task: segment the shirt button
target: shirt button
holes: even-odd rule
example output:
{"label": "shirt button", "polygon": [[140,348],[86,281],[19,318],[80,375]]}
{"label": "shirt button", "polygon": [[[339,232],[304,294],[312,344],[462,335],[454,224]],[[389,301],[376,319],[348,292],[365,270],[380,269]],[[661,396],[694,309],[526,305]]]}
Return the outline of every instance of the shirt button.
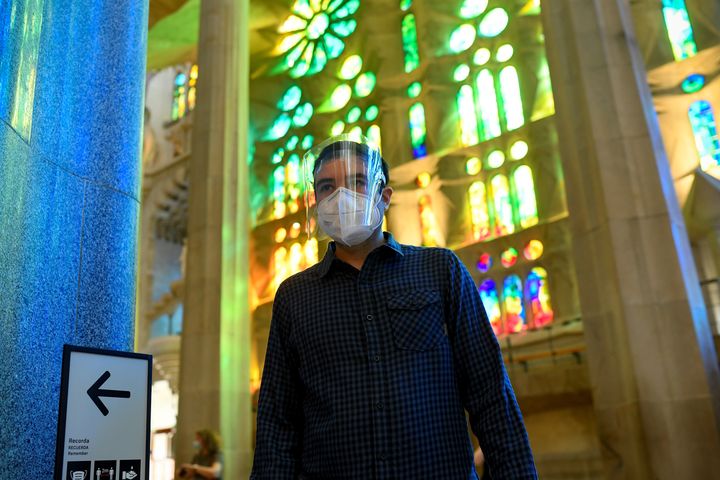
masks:
{"label": "shirt button", "polygon": [[387,458],[388,457],[384,454],[380,454],[379,457],[381,461],[385,461]]}
{"label": "shirt button", "polygon": [[367,315],[366,317],[367,321],[373,321],[373,316],[371,315]]}
{"label": "shirt button", "polygon": [[373,357],[373,361],[377,363],[378,361],[379,363],[381,359],[380,355],[376,355]]}
{"label": "shirt button", "polygon": [[376,405],[377,410],[382,410],[384,407],[383,403],[381,402],[377,402]]}

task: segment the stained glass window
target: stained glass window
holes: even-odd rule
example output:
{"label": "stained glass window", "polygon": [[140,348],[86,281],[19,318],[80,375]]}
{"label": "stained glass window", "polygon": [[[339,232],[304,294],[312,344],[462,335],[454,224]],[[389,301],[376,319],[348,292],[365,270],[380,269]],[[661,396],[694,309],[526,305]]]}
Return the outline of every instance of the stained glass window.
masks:
{"label": "stained glass window", "polygon": [[491,188],[494,208],[495,230],[495,234],[498,236],[506,235],[514,232],[515,228],[513,220],[513,214],[509,187],[507,177],[501,174],[493,177],[491,181]]}
{"label": "stained glass window", "polygon": [[350,80],[354,78],[359,74],[362,69],[363,63],[362,57],[359,55],[352,55],[347,58],[343,63],[341,68],[339,72],[339,77],[344,80]]}
{"label": "stained glass window", "polygon": [[464,0],[460,8],[459,16],[465,19],[470,19],[475,18],[482,14],[486,9],[488,5],[488,0]]}
{"label": "stained glass window", "polygon": [[499,76],[501,94],[506,126],[507,130],[513,130],[521,127],[524,123],[524,117],[518,75],[515,66],[508,66],[501,70]]}
{"label": "stained glass window", "polygon": [[662,10],[668,35],[671,45],[674,57],[676,61],[691,57],[697,54],[697,47],[694,39],[693,32],[685,2],[685,0],[662,0]]}
{"label": "stained glass window", "polygon": [[439,245],[440,235],[436,218],[432,208],[431,198],[427,195],[422,195],[419,200],[419,206],[421,225],[422,245],[430,247]]}
{"label": "stained glass window", "polygon": [[194,110],[196,102],[196,89],[198,74],[198,65],[194,64],[191,68],[189,73],[188,88],[188,100],[187,98],[188,110],[190,111]]}
{"label": "stained glass window", "polygon": [[492,256],[488,253],[482,253],[477,263],[477,268],[481,273],[485,273],[489,271],[493,264]]}
{"label": "stained glass window", "polygon": [[488,278],[483,281],[478,289],[480,294],[481,299],[493,329],[496,335],[499,335],[503,333],[500,303],[498,295],[495,281]]}
{"label": "stained glass window", "polygon": [[705,83],[705,77],[700,74],[691,74],[682,81],[681,87],[684,93],[694,93],[700,90],[704,87]]}
{"label": "stained glass window", "polygon": [[474,43],[476,36],[476,31],[472,24],[463,24],[456,28],[451,34],[449,42],[449,47],[452,52],[458,53],[469,49]]}
{"label": "stained glass window", "polygon": [[296,213],[299,209],[299,200],[301,192],[300,177],[300,158],[298,154],[292,154],[288,160],[286,168],[286,190],[287,206],[290,213]]}
{"label": "stained glass window", "polygon": [[523,302],[523,287],[521,279],[516,275],[511,275],[506,277],[503,283],[503,301],[505,309],[505,333],[516,333],[526,329],[526,317]]}
{"label": "stained glass window", "polygon": [[409,112],[410,135],[414,158],[424,157],[427,153],[426,148],[426,137],[425,114],[423,103],[416,103],[410,107]]}
{"label": "stained glass window", "polygon": [[273,208],[273,218],[277,219],[284,217],[286,212],[285,197],[285,166],[278,166],[273,172],[271,192],[272,190]]}
{"label": "stained glass window", "polygon": [[414,14],[408,14],[403,17],[402,24],[402,36],[404,55],[405,60],[404,67],[406,73],[409,73],[418,68],[420,61],[415,18]]}
{"label": "stained glass window", "polygon": [[276,249],[273,254],[272,269],[272,291],[275,292],[284,279],[288,277],[287,268],[287,256],[288,252],[286,248],[281,246]]}
{"label": "stained glass window", "polygon": [[510,155],[513,160],[519,160],[524,158],[527,154],[529,150],[528,144],[524,141],[518,140],[511,145],[510,150]]}
{"label": "stained glass window", "polygon": [[360,0],[344,0],[324,1],[296,0],[292,8],[292,12],[278,29],[278,33],[285,35],[274,50],[274,55],[282,56],[282,60],[275,69],[274,74],[287,71],[291,77],[296,78],[316,74],[324,69],[329,60],[336,59],[343,53],[345,46],[344,40],[356,30],[357,23],[352,17],[360,6]]}
{"label": "stained glass window", "polygon": [[185,115],[186,107],[186,87],[187,77],[184,72],[178,72],[175,77],[174,83],[172,112],[171,113],[172,120],[177,120],[181,118]]}
{"label": "stained glass window", "polygon": [[478,74],[476,80],[476,88],[478,99],[478,104],[482,126],[482,140],[488,140],[500,136],[501,131],[494,80],[491,72],[487,69],[483,69]]}
{"label": "stained glass window", "polygon": [[501,263],[505,268],[509,268],[515,265],[517,261],[518,257],[518,251],[514,248],[511,247],[502,252],[501,257]]}
{"label": "stained glass window", "polygon": [[481,181],[477,181],[472,183],[468,190],[469,203],[470,209],[470,216],[472,227],[473,238],[478,241],[489,237],[491,232],[485,184]]}
{"label": "stained glass window", "polygon": [[542,256],[544,250],[544,246],[542,242],[538,240],[532,240],[528,242],[523,250],[523,253],[526,259],[532,261],[536,260]]}
{"label": "stained glass window", "polygon": [[532,172],[529,166],[523,165],[515,169],[512,176],[517,200],[519,221],[522,228],[527,228],[538,223],[537,206]]}
{"label": "stained glass window", "polygon": [[494,8],[485,15],[480,22],[478,29],[478,33],[483,37],[495,37],[501,34],[507,26],[509,21],[509,16],[505,10],[501,8]]}
{"label": "stained glass window", "polygon": [[533,327],[538,328],[547,325],[552,322],[554,314],[551,306],[549,290],[547,280],[547,274],[546,270],[540,267],[534,267],[529,274],[526,283],[526,289],[529,307],[532,315]]}
{"label": "stained glass window", "polygon": [[504,163],[505,159],[505,155],[503,151],[499,150],[494,150],[488,154],[487,161],[488,167],[491,169],[500,168]]}
{"label": "stained glass window", "polygon": [[700,159],[701,170],[707,171],[720,165],[720,141],[718,137],[717,126],[713,110],[711,104],[707,101],[702,100],[694,102],[690,107],[689,112],[689,117],[693,132],[696,146]]}
{"label": "stained glass window", "polygon": [[463,85],[460,89],[457,95],[458,115],[459,115],[461,130],[461,140],[463,145],[468,146],[477,144],[479,140],[478,133],[478,125],[472,88],[468,85]]}

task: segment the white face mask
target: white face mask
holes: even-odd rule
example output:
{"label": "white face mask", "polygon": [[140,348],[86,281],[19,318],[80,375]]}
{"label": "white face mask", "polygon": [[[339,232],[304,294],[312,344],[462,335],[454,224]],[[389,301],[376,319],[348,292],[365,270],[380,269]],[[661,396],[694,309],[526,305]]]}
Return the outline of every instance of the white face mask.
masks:
{"label": "white face mask", "polygon": [[365,195],[355,192],[343,187],[339,187],[330,195],[319,202],[317,208],[318,224],[326,234],[341,244],[349,246],[355,246],[367,240],[376,229],[382,224],[384,209],[381,200],[374,205],[370,205],[370,199]]}

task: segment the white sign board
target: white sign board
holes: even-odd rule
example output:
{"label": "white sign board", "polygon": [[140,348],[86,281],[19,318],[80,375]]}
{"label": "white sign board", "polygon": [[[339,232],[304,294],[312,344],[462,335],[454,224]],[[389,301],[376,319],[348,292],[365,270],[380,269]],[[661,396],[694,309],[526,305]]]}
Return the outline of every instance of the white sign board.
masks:
{"label": "white sign board", "polygon": [[63,366],[54,479],[63,480],[148,480],[148,471],[152,356],[148,355],[95,349],[65,345],[63,353]]}

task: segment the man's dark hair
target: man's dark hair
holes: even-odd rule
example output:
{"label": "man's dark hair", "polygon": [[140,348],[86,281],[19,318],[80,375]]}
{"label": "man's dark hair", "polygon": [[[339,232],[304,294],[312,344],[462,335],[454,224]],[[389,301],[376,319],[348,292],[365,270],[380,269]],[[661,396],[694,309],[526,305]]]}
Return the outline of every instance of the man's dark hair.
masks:
{"label": "man's dark hair", "polygon": [[350,153],[364,161],[367,162],[371,155],[377,154],[380,158],[381,162],[381,169],[385,179],[382,183],[382,188],[385,188],[389,183],[389,170],[388,165],[384,158],[375,150],[365,144],[354,142],[355,141],[342,140],[330,144],[323,148],[316,160],[313,166],[313,179],[322,165],[322,164],[327,161],[337,158],[342,155]]}

